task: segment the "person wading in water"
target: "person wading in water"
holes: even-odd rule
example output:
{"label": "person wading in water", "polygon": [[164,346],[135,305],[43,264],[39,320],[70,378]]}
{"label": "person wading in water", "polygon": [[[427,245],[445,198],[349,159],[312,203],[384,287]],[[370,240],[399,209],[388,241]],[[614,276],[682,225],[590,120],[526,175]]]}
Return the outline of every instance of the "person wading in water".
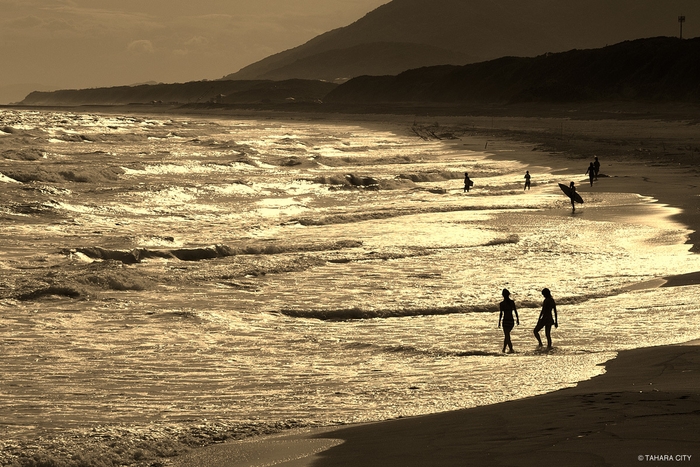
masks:
{"label": "person wading in water", "polygon": [[543,344],[539,334],[539,331],[544,328],[547,341],[547,350],[552,349],[551,330],[552,324],[558,329],[558,320],[556,306],[554,299],[552,298],[550,290],[548,288],[544,288],[541,293],[545,297],[536,327],[534,328],[533,332],[539,344],[539,348],[543,346]]}
{"label": "person wading in water", "polygon": [[[515,302],[509,298],[510,293],[507,289],[503,289],[502,294],[503,300],[500,304],[499,322],[497,327],[501,328],[501,321],[504,334],[504,340],[502,352],[505,353],[508,346],[510,354],[514,352],[511,340],[510,333],[514,327],[515,323],[519,324],[519,319],[516,307]],[[515,320],[514,322],[513,313],[515,313]]]}

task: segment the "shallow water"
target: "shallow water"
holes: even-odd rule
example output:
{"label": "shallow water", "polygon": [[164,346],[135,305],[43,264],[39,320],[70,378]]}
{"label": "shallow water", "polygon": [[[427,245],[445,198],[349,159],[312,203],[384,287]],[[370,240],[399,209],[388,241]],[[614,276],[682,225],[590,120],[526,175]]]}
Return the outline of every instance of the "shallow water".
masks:
{"label": "shallow water", "polygon": [[[533,172],[533,190],[522,192],[523,163],[488,159],[487,154],[461,150],[458,142],[422,141],[400,127],[385,129],[313,122],[147,117],[0,110],[0,228],[4,242],[0,252],[0,423],[2,462],[43,450],[46,457],[69,458],[73,452],[110,452],[124,462],[156,458],[163,439],[181,439],[183,431],[210,440],[255,427],[253,433],[288,426],[378,420],[481,405],[548,392],[601,373],[600,365],[621,349],[686,341],[700,337],[695,321],[700,287],[640,288],[636,285],[669,275],[700,270],[698,258],[688,253],[687,228],[668,219],[674,210],[639,195],[606,193],[603,180],[573,216],[556,183],[581,176]],[[554,352],[538,353],[531,332],[539,312],[542,287],[550,287],[558,305],[561,328],[554,331]],[[502,333],[497,327],[500,290],[507,286],[519,307],[521,325],[512,332],[516,355],[501,355]],[[465,170],[476,183],[472,193],[461,192]],[[139,452],[113,447],[116,439],[126,444],[139,440]]]}

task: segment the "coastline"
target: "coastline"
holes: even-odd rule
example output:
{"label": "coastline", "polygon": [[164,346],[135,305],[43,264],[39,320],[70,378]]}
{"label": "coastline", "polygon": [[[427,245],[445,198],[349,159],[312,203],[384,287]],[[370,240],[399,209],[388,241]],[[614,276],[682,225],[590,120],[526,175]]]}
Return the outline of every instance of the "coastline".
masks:
{"label": "coastline", "polygon": [[700,340],[684,344],[626,350],[605,364],[606,372],[573,387],[538,396],[462,410],[339,428],[308,431],[241,442],[232,442],[200,449],[175,460],[172,465],[178,467],[235,467],[273,465],[286,467],[391,466],[452,466],[456,465],[509,466],[563,465],[571,466],[660,464],[664,462],[697,463],[700,456],[700,440],[695,434],[700,426],[700,389],[698,385],[700,362]]}
{"label": "coastline", "polygon": [[[587,184],[579,183],[582,195],[596,190],[640,193],[657,199],[662,203],[679,208],[695,208],[697,191],[696,187],[690,189],[678,182],[691,177],[697,178],[697,172],[693,172],[692,167],[678,167],[667,161],[654,162],[651,158],[647,158],[643,166],[629,156],[609,157],[600,152],[575,152],[559,149],[557,145],[577,143],[575,136],[566,140],[564,131],[557,133],[558,119],[498,117],[493,119],[489,117],[440,119],[438,120],[445,131],[450,132],[450,124],[471,138],[470,143],[477,150],[481,151],[487,143],[492,157],[518,160],[529,163],[531,167],[543,166],[552,167],[555,173],[574,172],[574,167],[581,167],[581,178],[592,154],[602,155],[603,171],[608,177],[602,178],[593,189],[587,190]],[[273,452],[280,452],[290,462],[293,457],[301,460],[293,462],[310,462],[308,451],[320,452],[335,445],[339,441],[328,441],[316,430],[292,435],[291,441],[287,441],[288,434],[270,438],[250,440],[251,445],[259,444],[267,457]],[[410,130],[410,121],[402,117],[391,117],[384,121],[369,115],[350,122],[370,126]],[[698,272],[667,279],[666,285],[678,286],[698,283]],[[697,232],[698,226],[697,218],[688,217],[684,209],[676,218],[689,226]],[[522,126],[533,125],[533,122],[541,125],[529,133],[523,133]],[[578,129],[601,122],[576,121]],[[274,459],[263,465],[306,465],[288,463],[282,464]],[[284,115],[283,119],[308,118],[312,120],[317,117],[292,116]],[[212,462],[199,460],[194,465],[218,465]],[[370,427],[388,422],[381,422],[377,424],[348,427],[347,429]],[[595,214],[592,209],[586,213],[587,204],[581,211],[583,216]],[[617,131],[630,131],[617,128],[610,124],[612,135]],[[454,143],[468,149],[463,141],[455,139]],[[347,122],[340,116],[334,116],[332,121]],[[570,210],[563,204],[562,215],[567,215]],[[630,122],[616,122],[623,128]],[[463,462],[453,458],[450,465]],[[647,172],[649,167],[654,171],[651,178]],[[529,437],[528,430],[524,429],[521,434]],[[332,449],[327,454],[335,456],[337,452]],[[326,459],[326,454],[321,454],[319,462]],[[206,452],[197,450],[197,458]],[[242,465],[260,465],[246,461]],[[431,117],[425,124],[436,121]],[[331,431],[338,432],[340,428],[334,427]],[[226,461],[226,465],[236,465]],[[255,118],[254,114],[246,118]],[[327,465],[343,465],[331,463]]]}
{"label": "coastline", "polygon": [[[607,373],[569,388],[540,396],[457,411],[337,428],[316,429],[206,447],[171,461],[174,467],[278,465],[288,467],[378,465],[509,465],[530,466],[549,462],[570,466],[639,464],[638,455],[654,465],[659,455],[692,456],[681,460],[692,462],[700,458],[700,443],[691,434],[700,424],[693,416],[700,408],[700,380],[697,370],[700,359],[700,342],[622,351],[605,365]],[[635,120],[569,120],[532,117],[435,117],[423,125],[438,124],[443,133],[467,135],[468,141],[457,139],[448,142],[466,150],[487,151],[490,157],[521,161],[530,168],[549,167],[553,173],[580,173],[579,190],[584,198],[596,191],[635,193],[655,199],[658,203],[678,209],[673,219],[693,231],[688,241],[690,252],[699,253],[700,210],[696,198],[700,193],[697,170],[693,168],[699,142],[686,131],[692,127],[687,121]],[[700,284],[700,272],[658,279],[652,286],[677,287]],[[601,159],[603,176],[590,188],[583,173],[595,154]],[[383,119],[379,118],[351,122],[395,127],[403,125],[409,131],[410,122],[401,115]],[[688,154],[658,155],[654,148],[677,147],[690,147]],[[639,139],[649,131],[657,133],[653,141]],[[565,123],[571,134],[555,131]],[[671,435],[657,439],[662,432]],[[639,151],[639,142],[647,148]]]}

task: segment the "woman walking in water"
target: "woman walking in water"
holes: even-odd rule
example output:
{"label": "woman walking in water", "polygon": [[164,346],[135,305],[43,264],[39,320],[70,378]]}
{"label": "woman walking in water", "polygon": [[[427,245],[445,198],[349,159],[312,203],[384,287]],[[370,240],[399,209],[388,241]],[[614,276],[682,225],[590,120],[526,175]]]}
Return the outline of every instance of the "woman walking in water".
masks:
{"label": "woman walking in water", "polygon": [[551,332],[551,326],[553,325],[558,329],[558,320],[556,306],[554,299],[552,298],[550,290],[548,288],[544,288],[541,293],[545,297],[536,327],[534,328],[533,332],[539,344],[539,348],[543,346],[543,344],[539,334],[539,331],[544,328],[547,341],[547,350],[552,349]]}
{"label": "woman walking in water", "polygon": [[509,298],[510,293],[507,289],[503,289],[502,294],[503,300],[500,304],[499,322],[498,326],[500,329],[502,321],[504,336],[504,340],[502,352],[505,353],[508,346],[510,354],[514,352],[510,336],[510,332],[514,327],[513,311],[515,314],[515,321],[519,326],[519,319],[516,307],[514,301]]}
{"label": "woman walking in water", "polygon": [[593,186],[593,183],[596,176],[596,170],[593,162],[591,162],[587,170],[584,175],[589,175],[589,179],[591,187]]}

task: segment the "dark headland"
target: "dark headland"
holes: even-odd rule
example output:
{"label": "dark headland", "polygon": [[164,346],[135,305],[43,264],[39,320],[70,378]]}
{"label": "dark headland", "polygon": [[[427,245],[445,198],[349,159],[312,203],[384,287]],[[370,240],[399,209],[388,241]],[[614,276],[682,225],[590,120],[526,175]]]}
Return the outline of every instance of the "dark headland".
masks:
{"label": "dark headland", "polygon": [[391,113],[425,115],[466,115],[487,112],[489,106],[512,106],[535,103],[566,104],[617,103],[636,106],[681,103],[700,103],[700,38],[685,40],[667,37],[657,37],[624,42],[597,49],[574,50],[531,57],[505,57],[489,61],[460,66],[444,65],[412,69],[396,75],[378,76],[359,76],[339,85],[317,80],[226,80],[38,92],[31,92],[20,104],[26,106],[69,106],[92,105],[166,104],[193,108],[231,108],[236,109],[357,113]]}

